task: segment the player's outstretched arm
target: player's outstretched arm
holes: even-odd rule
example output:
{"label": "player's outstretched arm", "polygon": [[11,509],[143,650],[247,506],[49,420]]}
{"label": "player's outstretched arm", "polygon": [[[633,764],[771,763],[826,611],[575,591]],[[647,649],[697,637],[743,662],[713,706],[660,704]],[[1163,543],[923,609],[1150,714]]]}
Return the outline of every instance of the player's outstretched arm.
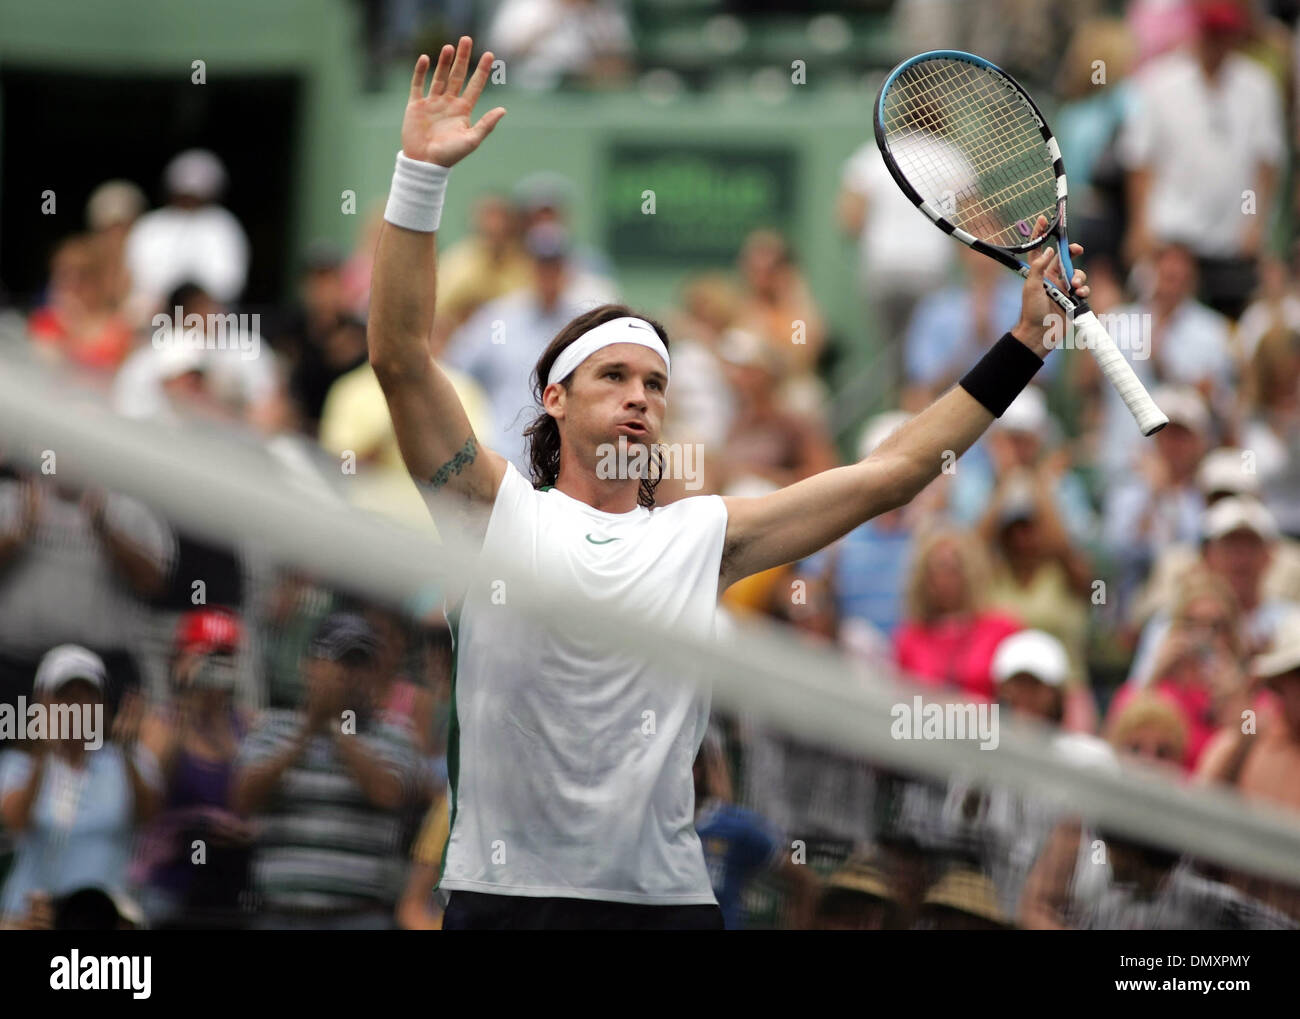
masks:
{"label": "player's outstretched arm", "polygon": [[[907,504],[940,474],[944,464],[962,455],[994,421],[993,414],[962,387],[955,386],[890,436],[868,458],[856,464],[827,470],[763,497],[727,497],[728,521],[721,571],[723,588],[746,576],[807,557],[878,514]],[[1011,333],[1041,359],[1048,351],[1045,341],[1049,319],[1057,310],[1043,289],[1044,273],[1063,286],[1056,268],[1057,252],[1045,248],[1035,256],[1023,289],[1021,319]],[[1089,293],[1082,272],[1075,272],[1075,291],[1084,299]],[[1082,254],[1081,246],[1071,245],[1072,254]]]}
{"label": "player's outstretched arm", "polygon": [[[491,502],[506,468],[504,458],[480,447],[453,387],[430,354],[429,339],[434,317],[436,274],[436,214],[430,214],[431,203],[439,212],[445,171],[473,152],[506,113],[501,106],[488,111],[474,124],[469,118],[491,71],[492,53],[484,53],[466,85],[473,41],[462,36],[457,47],[443,46],[427,95],[424,91],[431,61],[423,54],[416,63],[402,127],[402,155],[411,162],[400,165],[394,187],[407,200],[397,203],[392,196],[379,239],[373,273],[368,336],[370,362],[383,388],[406,467],[418,482],[483,502]],[[407,222],[409,226],[394,225],[393,218]]]}

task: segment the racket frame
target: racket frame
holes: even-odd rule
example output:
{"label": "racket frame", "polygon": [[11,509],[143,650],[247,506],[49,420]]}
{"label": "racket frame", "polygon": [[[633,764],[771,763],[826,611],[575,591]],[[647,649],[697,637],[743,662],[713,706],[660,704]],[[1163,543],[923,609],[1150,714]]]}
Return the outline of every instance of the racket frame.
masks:
{"label": "racket frame", "polygon": [[[975,250],[1028,278],[1031,268],[1019,255],[1034,251],[1055,236],[1066,290],[1044,277],[1043,285],[1048,296],[1063,310],[1073,317],[1093,314],[1086,301],[1074,295],[1071,283],[1074,271],[1066,230],[1068,185],[1060,147],[1039,107],[1028,92],[1009,74],[988,60],[965,51],[946,49],[925,52],[903,61],[887,75],[878,92],[873,111],[873,129],[878,148],[890,174],[903,193],[941,230]],[[919,63],[942,58],[969,63],[992,74],[998,81],[1024,101],[1034,118],[1052,162],[1056,183],[1055,215],[1043,235],[1014,246],[997,245],[977,238],[951,221],[931,202],[919,194],[899,167],[887,141],[884,120],[884,102],[891,85],[906,71]],[[1136,383],[1150,409],[1141,414],[1122,387],[1121,392],[1145,435],[1151,435],[1169,422],[1156,408],[1135,375],[1131,382]],[[1124,366],[1131,375],[1132,369],[1125,360]]]}

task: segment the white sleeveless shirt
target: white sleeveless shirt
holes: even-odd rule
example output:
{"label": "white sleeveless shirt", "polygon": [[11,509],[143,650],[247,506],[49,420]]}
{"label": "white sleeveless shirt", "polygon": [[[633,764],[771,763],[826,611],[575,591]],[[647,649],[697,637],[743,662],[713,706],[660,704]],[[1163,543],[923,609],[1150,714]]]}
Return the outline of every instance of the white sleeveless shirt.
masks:
{"label": "white sleeveless shirt", "polygon": [[[539,625],[509,607],[509,592],[485,578],[468,589],[453,631],[455,661],[452,725],[448,750],[452,819],[440,888],[524,896],[551,896],[663,905],[715,903],[694,822],[693,763],[709,718],[709,689],[639,654],[607,649],[572,624]],[[536,491],[513,466],[507,466],[486,530],[484,549],[542,579],[555,576],[631,616],[704,637],[713,635],[727,514],[718,496],[691,497],[661,508],[616,514],[599,511],[554,489]]]}

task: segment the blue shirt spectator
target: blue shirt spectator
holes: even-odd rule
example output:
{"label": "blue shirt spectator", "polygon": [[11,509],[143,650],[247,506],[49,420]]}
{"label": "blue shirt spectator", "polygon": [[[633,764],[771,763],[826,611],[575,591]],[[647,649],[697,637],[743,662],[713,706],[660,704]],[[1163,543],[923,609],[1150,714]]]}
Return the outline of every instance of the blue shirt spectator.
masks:
{"label": "blue shirt spectator", "polygon": [[[41,891],[55,898],[90,886],[112,892],[127,891],[127,870],[134,830],[134,800],[125,757],[118,746],[109,743],[86,754],[83,768],[75,768],[52,752],[45,763],[46,770],[31,811],[29,825],[17,836],[14,862],[0,898],[0,916],[11,918],[26,915],[28,894]],[[27,752],[9,751],[0,756],[0,799],[23,786],[30,780],[35,763]]]}
{"label": "blue shirt spectator", "polygon": [[[972,285],[964,284],[949,287],[925,297],[918,305],[908,328],[904,349],[904,366],[907,382],[932,388],[944,388],[965,373],[999,337],[1019,320],[1022,283],[1015,275],[979,255],[999,277],[988,284],[992,286],[984,329],[979,328]],[[1059,358],[1048,357],[1040,377],[1053,378]]]}
{"label": "blue shirt spectator", "polygon": [[902,614],[902,594],[913,545],[911,529],[906,527],[881,526],[879,517],[860,525],[838,542],[803,561],[799,568],[799,573],[823,577],[831,581],[838,619],[863,619],[887,636],[891,635]]}

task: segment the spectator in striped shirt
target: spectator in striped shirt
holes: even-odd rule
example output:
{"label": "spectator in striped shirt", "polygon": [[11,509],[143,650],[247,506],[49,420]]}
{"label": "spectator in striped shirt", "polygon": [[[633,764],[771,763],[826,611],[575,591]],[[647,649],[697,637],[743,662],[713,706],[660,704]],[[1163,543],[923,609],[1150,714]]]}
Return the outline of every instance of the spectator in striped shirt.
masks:
{"label": "spectator in striped shirt", "polygon": [[257,815],[259,834],[252,875],[259,910],[258,927],[277,929],[390,929],[405,870],[401,849],[401,808],[408,798],[417,767],[417,755],[407,732],[382,720],[372,703],[379,646],[374,630],[359,616],[338,612],[323,620],[303,662],[305,701],[297,710],[270,711],[247,739],[238,758],[234,804],[244,814]]}

